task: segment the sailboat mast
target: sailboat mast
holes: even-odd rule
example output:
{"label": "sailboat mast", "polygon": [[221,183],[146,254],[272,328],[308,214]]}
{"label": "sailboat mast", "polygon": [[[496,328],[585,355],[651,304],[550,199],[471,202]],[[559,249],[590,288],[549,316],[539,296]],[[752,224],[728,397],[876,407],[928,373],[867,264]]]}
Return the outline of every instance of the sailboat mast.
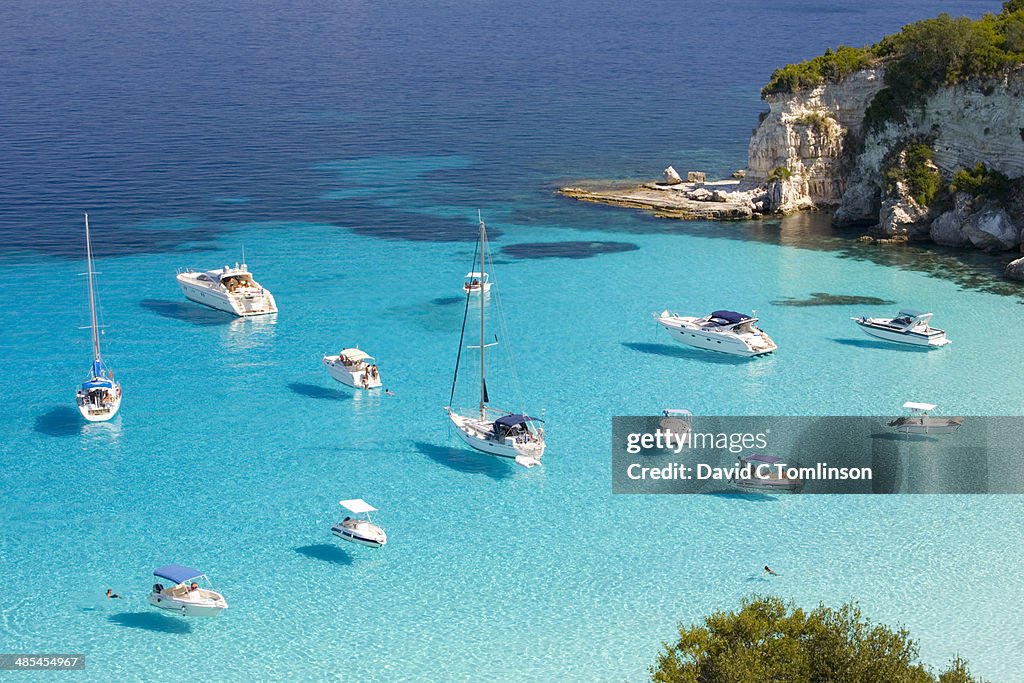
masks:
{"label": "sailboat mast", "polygon": [[478,211],[481,249],[479,277],[480,283],[480,290],[479,294],[480,302],[480,379],[481,383],[479,408],[480,418],[484,420],[486,391],[485,372],[485,335],[484,282],[486,243],[486,231],[484,222]]}
{"label": "sailboat mast", "polygon": [[91,242],[89,230],[88,214],[85,212],[85,226],[87,253],[87,270],[89,290],[89,298],[94,361],[98,362],[101,360],[97,316],[95,302],[93,274],[93,265],[91,247]]}

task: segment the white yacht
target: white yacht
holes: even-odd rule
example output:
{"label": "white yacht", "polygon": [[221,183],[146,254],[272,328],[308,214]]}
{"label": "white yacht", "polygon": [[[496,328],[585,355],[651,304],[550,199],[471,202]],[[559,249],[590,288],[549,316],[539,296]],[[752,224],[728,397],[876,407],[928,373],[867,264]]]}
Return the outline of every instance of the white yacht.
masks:
{"label": "white yacht", "polygon": [[358,348],[358,347],[342,349],[338,355],[324,355],[322,362],[334,379],[348,386],[355,388],[370,389],[382,387],[379,370],[376,364],[376,359]]}
{"label": "white yacht", "polygon": [[798,491],[804,484],[803,479],[787,476],[785,471],[786,465],[782,458],[774,456],[754,453],[738,457],[739,472],[730,477],[730,483],[738,488],[766,493],[790,493]]}
{"label": "white yacht", "polygon": [[242,317],[263,315],[277,313],[276,302],[272,294],[253,279],[245,263],[231,267],[226,265],[221,269],[201,272],[192,270],[178,271],[177,280],[184,295],[192,301]]}
{"label": "white yacht", "polygon": [[489,273],[471,272],[466,274],[463,286],[463,292],[466,294],[472,294],[489,293],[493,283],[489,280]]}
{"label": "white yacht", "polygon": [[933,416],[928,413],[936,408],[934,404],[911,402],[907,402],[902,406],[910,411],[910,415],[899,417],[887,424],[897,432],[912,434],[945,434],[953,432],[960,428],[964,421],[964,417],[947,417]]}
{"label": "white yacht", "polygon": [[369,513],[378,510],[361,499],[341,500],[340,505],[356,515],[365,514],[365,519],[348,516],[332,527],[332,534],[344,540],[366,546],[379,548],[387,543],[387,536],[385,531],[370,519]]}
{"label": "white yacht", "polygon": [[[484,453],[513,460],[518,464],[528,467],[539,465],[545,449],[544,431],[540,426],[541,420],[525,414],[496,409],[488,405],[490,400],[487,389],[485,367],[485,349],[497,343],[485,344],[485,296],[480,296],[480,313],[479,344],[473,347],[479,350],[479,401],[475,408],[458,410],[450,406],[454,398],[460,362],[462,358],[461,338],[449,402],[445,409],[460,438],[469,446]],[[486,227],[482,219],[478,219],[480,232],[480,273],[486,272],[487,244]],[[467,301],[462,328],[464,332],[470,308]],[[495,298],[495,309],[499,308],[499,301]]]}
{"label": "white yacht", "polygon": [[113,379],[113,374],[104,364],[101,357],[99,330],[95,298],[94,275],[88,217],[86,212],[85,223],[87,264],[93,361],[90,371],[90,378],[80,385],[76,393],[76,401],[81,414],[89,422],[100,422],[112,419],[118,411],[122,400],[121,386]]}
{"label": "white yacht", "polygon": [[770,353],[776,350],[777,346],[772,339],[755,325],[757,318],[729,310],[718,310],[704,317],[680,316],[666,310],[654,316],[657,322],[667,329],[672,339],[678,343],[702,349],[749,357]]}
{"label": "white yacht", "polygon": [[901,310],[895,318],[871,318],[865,317],[851,318],[863,332],[871,336],[891,342],[930,347],[941,347],[952,343],[947,339],[945,331],[932,327],[928,324],[934,314],[911,310]]}
{"label": "white yacht", "polygon": [[208,582],[207,578],[203,572],[186,566],[172,564],[159,567],[153,571],[154,576],[172,582],[173,586],[165,587],[160,583],[154,584],[152,592],[148,597],[150,604],[160,609],[176,612],[184,616],[216,616],[228,607],[227,601],[220,593],[199,586],[196,580],[201,579]]}

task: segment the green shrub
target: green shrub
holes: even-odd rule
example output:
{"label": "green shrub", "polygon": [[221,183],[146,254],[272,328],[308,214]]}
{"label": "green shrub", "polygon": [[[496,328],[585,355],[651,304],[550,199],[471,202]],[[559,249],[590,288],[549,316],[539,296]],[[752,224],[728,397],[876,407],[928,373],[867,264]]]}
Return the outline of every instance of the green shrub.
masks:
{"label": "green shrub", "polygon": [[792,92],[804,88],[814,87],[826,82],[837,82],[850,74],[868,67],[877,61],[869,47],[857,48],[840,45],[834,52],[830,49],[822,55],[803,62],[787,65],[774,71],[769,82],[762,90],[762,96],[778,93]]}
{"label": "green shrub", "polygon": [[986,165],[978,162],[973,169],[962,169],[955,172],[949,190],[954,193],[965,192],[976,198],[983,198],[1002,204],[1006,202],[1011,190],[1011,180],[1004,174],[998,171],[988,169]]}
{"label": "green shrub", "polygon": [[781,181],[789,180],[792,175],[791,171],[785,166],[778,166],[770,172],[767,178],[768,183],[776,180]]}
{"label": "green shrub", "polygon": [[957,656],[937,679],[918,659],[918,647],[907,630],[869,622],[855,604],[845,604],[837,610],[821,605],[809,613],[776,597],[756,597],[743,600],[740,611],[715,613],[705,618],[702,624],[679,628],[678,642],[664,644],[664,649],[650,670],[652,680],[658,683],[763,683],[767,681],[842,681],[848,683],[977,683],[969,672],[965,661]]}
{"label": "green shrub", "polygon": [[904,150],[905,156],[905,164],[893,164],[886,173],[886,177],[889,182],[894,184],[901,181],[907,184],[910,194],[920,206],[925,207],[932,205],[943,189],[943,182],[939,172],[932,163],[933,153],[932,149],[925,143],[918,142],[907,145]]}

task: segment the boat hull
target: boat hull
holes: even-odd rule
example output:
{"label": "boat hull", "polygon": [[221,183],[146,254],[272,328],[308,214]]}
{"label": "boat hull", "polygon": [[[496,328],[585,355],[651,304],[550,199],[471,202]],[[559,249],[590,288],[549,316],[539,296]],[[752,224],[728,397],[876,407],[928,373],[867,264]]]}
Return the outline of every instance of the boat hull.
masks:
{"label": "boat hull", "polygon": [[229,296],[212,288],[196,285],[191,282],[186,273],[182,273],[177,276],[179,287],[186,298],[193,302],[232,314],[239,317],[249,317],[273,314],[278,312],[275,299],[269,291],[263,289],[261,294],[254,294],[250,296],[237,294]]}
{"label": "boat hull", "polygon": [[951,343],[946,337],[944,332],[936,335],[926,335],[904,332],[898,332],[878,327],[858,320],[854,320],[858,327],[866,334],[875,338],[894,343],[917,346],[928,348],[937,348],[945,346]]}
{"label": "boat hull", "polygon": [[520,464],[528,467],[540,464],[545,447],[544,443],[536,444],[518,444],[507,438],[501,442],[487,437],[491,432],[478,428],[477,421],[458,414],[453,411],[449,411],[449,417],[456,428],[456,432],[463,442],[478,451],[491,455],[515,461]]}
{"label": "boat hull", "polygon": [[782,494],[797,493],[804,483],[801,481],[795,481],[791,480],[783,482],[782,481],[774,482],[758,479],[747,479],[734,477],[730,479],[730,484],[739,489],[771,494]]}
{"label": "boat hull", "polygon": [[937,435],[953,433],[960,428],[961,423],[949,422],[948,423],[928,424],[914,424],[890,425],[893,430],[900,433],[923,435],[933,434]]}
{"label": "boat hull", "polygon": [[157,608],[184,616],[199,617],[212,617],[220,615],[227,607],[226,602],[222,600],[223,604],[207,604],[184,601],[162,594],[151,593],[148,598],[151,605]]}
{"label": "boat hull", "polygon": [[332,526],[332,533],[337,537],[350,542],[368,547],[379,548],[386,544],[386,536],[382,539],[373,537],[368,537],[355,533],[351,530],[344,527],[340,524]]}
{"label": "boat hull", "polygon": [[659,323],[667,330],[670,336],[676,343],[700,349],[744,357],[752,357],[772,353],[777,347],[773,342],[761,347],[751,347],[738,338],[719,333],[708,333],[697,329],[680,326],[658,319]]}
{"label": "boat hull", "polygon": [[101,408],[97,408],[94,404],[87,401],[78,401],[78,408],[84,419],[90,422],[102,422],[111,420],[118,412],[121,404],[122,398],[120,388],[118,388],[117,395],[113,401],[108,402]]}
{"label": "boat hull", "polygon": [[332,378],[345,385],[356,389],[369,389],[380,388],[382,385],[379,375],[375,378],[368,378],[364,385],[365,370],[351,371],[342,364],[336,361],[337,356],[331,357],[324,356],[323,360],[323,364]]}

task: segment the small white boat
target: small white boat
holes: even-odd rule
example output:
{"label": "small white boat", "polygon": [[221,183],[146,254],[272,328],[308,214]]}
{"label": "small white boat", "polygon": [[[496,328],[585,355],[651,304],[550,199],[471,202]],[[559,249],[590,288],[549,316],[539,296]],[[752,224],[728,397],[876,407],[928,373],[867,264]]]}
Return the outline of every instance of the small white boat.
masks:
{"label": "small white boat", "polygon": [[196,579],[202,579],[208,583],[208,579],[203,572],[186,566],[172,564],[157,568],[153,572],[154,576],[171,582],[175,585],[167,587],[160,583],[154,584],[152,592],[148,597],[150,604],[160,609],[176,612],[184,616],[217,616],[229,606],[221,593],[198,586]]}
{"label": "small white boat", "polygon": [[241,317],[256,316],[277,313],[276,301],[270,291],[263,288],[252,276],[244,262],[233,267],[225,265],[222,269],[199,272],[188,269],[177,274],[177,281],[184,295],[191,301]]}
{"label": "small white boat", "polygon": [[787,476],[785,469],[787,465],[782,458],[770,455],[754,453],[738,457],[739,472],[730,477],[730,483],[737,488],[768,493],[790,493],[798,491],[804,484],[801,478]]}
{"label": "small white boat", "polygon": [[687,441],[692,430],[692,413],[686,409],[664,409],[662,412],[663,416],[659,423],[659,428],[668,435],[669,444],[674,450],[676,445]]}
{"label": "small white boat", "polygon": [[323,362],[329,373],[334,379],[348,386],[355,388],[370,389],[382,387],[379,370],[376,364],[376,359],[358,348],[358,347],[344,349],[337,355],[324,355]]}
{"label": "small white boat", "polygon": [[[498,342],[487,345],[485,331],[486,318],[484,303],[485,297],[480,296],[480,315],[479,344],[471,347],[479,350],[479,400],[475,408],[456,409],[452,407],[462,354],[461,347],[457,358],[449,403],[445,410],[459,437],[473,449],[492,455],[513,460],[518,464],[529,468],[540,464],[545,448],[544,430],[538,425],[542,420],[520,413],[497,409],[488,405],[490,400],[486,382],[485,350]],[[476,273],[485,273],[487,260],[487,237],[485,224],[478,214],[480,242],[480,269]],[[462,327],[464,332],[470,308],[467,304]],[[495,300],[495,309],[499,302]]]}
{"label": "small white boat", "polygon": [[945,434],[953,432],[960,428],[964,421],[964,417],[947,417],[933,416],[928,413],[936,408],[935,404],[908,402],[902,406],[910,411],[910,415],[899,417],[887,424],[897,432],[912,434]]}
{"label": "small white boat", "polygon": [[89,378],[78,387],[76,394],[76,402],[82,416],[89,422],[100,422],[112,419],[118,411],[122,400],[121,385],[114,380],[113,373],[102,363],[94,283],[94,275],[88,217],[86,212],[85,217],[85,226],[87,254],[87,270],[89,293],[91,335],[93,351],[93,360]]}
{"label": "small white boat", "polygon": [[466,274],[463,286],[463,292],[467,294],[477,294],[489,292],[493,283],[489,280],[489,273],[471,272]]}
{"label": "small white boat", "polygon": [[332,533],[338,537],[357,544],[379,548],[387,543],[387,536],[385,531],[371,520],[369,513],[378,510],[361,499],[341,500],[339,504],[355,515],[366,514],[365,519],[356,517],[346,516],[343,520],[332,527]]}
{"label": "small white boat", "polygon": [[678,343],[702,349],[749,357],[771,353],[776,350],[777,346],[772,339],[755,325],[757,318],[733,311],[719,310],[703,317],[681,316],[666,310],[658,314],[654,314],[655,320],[667,330],[674,341]]}
{"label": "small white boat", "polygon": [[934,314],[911,310],[901,310],[895,318],[871,318],[865,317],[851,318],[863,332],[871,336],[891,342],[929,347],[941,347],[952,343],[947,339],[945,331],[931,327],[929,323]]}

